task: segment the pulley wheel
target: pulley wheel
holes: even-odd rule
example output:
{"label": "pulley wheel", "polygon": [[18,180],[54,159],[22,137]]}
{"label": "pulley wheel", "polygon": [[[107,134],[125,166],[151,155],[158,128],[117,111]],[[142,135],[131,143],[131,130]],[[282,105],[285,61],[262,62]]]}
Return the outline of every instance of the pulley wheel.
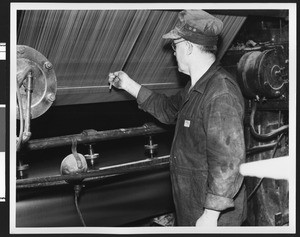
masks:
{"label": "pulley wheel", "polygon": [[[32,77],[32,86],[31,109],[31,118],[33,119],[40,116],[47,111],[54,101],[56,96],[57,84],[55,72],[52,65],[45,56],[36,50],[28,46],[22,45],[17,45],[17,85],[19,88],[20,95],[21,97],[24,115],[25,115],[25,109],[27,106],[27,80],[26,76],[30,70]],[[19,109],[17,107],[17,118],[20,119]]]}
{"label": "pulley wheel", "polygon": [[284,56],[281,50],[275,49],[270,49],[263,51],[253,51],[245,53],[241,58],[237,66],[238,72],[238,81],[244,95],[249,98],[256,98],[256,96],[268,98],[276,98],[280,96],[285,92],[286,88],[287,80],[284,79],[285,75],[283,75],[282,70],[284,70],[286,66],[285,63]]}

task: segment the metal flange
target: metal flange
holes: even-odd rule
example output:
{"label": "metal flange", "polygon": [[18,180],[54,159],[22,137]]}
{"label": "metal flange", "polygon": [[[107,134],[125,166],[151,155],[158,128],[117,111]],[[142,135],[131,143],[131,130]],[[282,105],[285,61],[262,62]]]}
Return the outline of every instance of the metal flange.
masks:
{"label": "metal flange", "polygon": [[[31,113],[31,118],[33,119],[41,115],[46,112],[55,100],[57,88],[57,83],[56,76],[54,71],[53,66],[45,56],[36,50],[28,46],[22,45],[17,45],[17,84],[18,84],[23,106],[25,109],[26,105],[26,84],[26,72],[31,72],[33,78],[32,83],[32,90]],[[17,107],[17,117],[19,120],[19,110]]]}

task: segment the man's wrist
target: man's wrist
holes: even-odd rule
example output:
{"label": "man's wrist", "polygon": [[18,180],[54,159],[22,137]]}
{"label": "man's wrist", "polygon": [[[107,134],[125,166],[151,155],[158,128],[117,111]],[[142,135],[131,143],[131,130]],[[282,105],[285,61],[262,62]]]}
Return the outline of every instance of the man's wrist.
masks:
{"label": "man's wrist", "polygon": [[220,213],[219,211],[212,210],[208,209],[204,209],[204,211],[203,213],[196,222],[196,226],[199,227],[216,227],[218,222],[218,220]]}
{"label": "man's wrist", "polygon": [[202,213],[212,218],[218,218],[220,214],[220,211],[218,211],[210,209],[204,209],[204,213]]}
{"label": "man's wrist", "polygon": [[130,83],[126,84],[126,86],[125,90],[129,93],[136,98],[137,98],[139,91],[141,87],[142,86],[133,80],[130,80]]}

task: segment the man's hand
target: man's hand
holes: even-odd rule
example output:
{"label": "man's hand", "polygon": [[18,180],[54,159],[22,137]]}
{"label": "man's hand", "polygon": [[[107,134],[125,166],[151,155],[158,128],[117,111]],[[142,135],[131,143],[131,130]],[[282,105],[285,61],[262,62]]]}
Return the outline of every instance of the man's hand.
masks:
{"label": "man's hand", "polygon": [[109,73],[109,77],[108,82],[118,89],[122,89],[127,91],[129,93],[136,98],[141,87],[141,85],[137,83],[129,77],[126,73],[122,71],[117,71],[119,72]]}
{"label": "man's hand", "polygon": [[126,84],[130,84],[130,80],[131,82],[132,80],[126,73],[122,71],[118,71],[118,72],[109,73],[109,77],[108,82],[112,84],[115,88],[126,90],[126,88],[129,86]]}
{"label": "man's hand", "polygon": [[217,223],[220,212],[218,211],[213,210],[205,209],[203,214],[202,215],[197,221],[195,226],[198,227],[217,227]]}

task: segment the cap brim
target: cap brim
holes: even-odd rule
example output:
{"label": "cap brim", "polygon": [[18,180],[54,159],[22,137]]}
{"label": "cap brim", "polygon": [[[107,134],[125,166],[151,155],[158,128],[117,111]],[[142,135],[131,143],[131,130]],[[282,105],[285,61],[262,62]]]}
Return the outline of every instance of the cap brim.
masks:
{"label": "cap brim", "polygon": [[163,35],[162,38],[167,39],[177,39],[182,37],[178,34],[176,29],[174,29],[172,30],[168,33]]}

